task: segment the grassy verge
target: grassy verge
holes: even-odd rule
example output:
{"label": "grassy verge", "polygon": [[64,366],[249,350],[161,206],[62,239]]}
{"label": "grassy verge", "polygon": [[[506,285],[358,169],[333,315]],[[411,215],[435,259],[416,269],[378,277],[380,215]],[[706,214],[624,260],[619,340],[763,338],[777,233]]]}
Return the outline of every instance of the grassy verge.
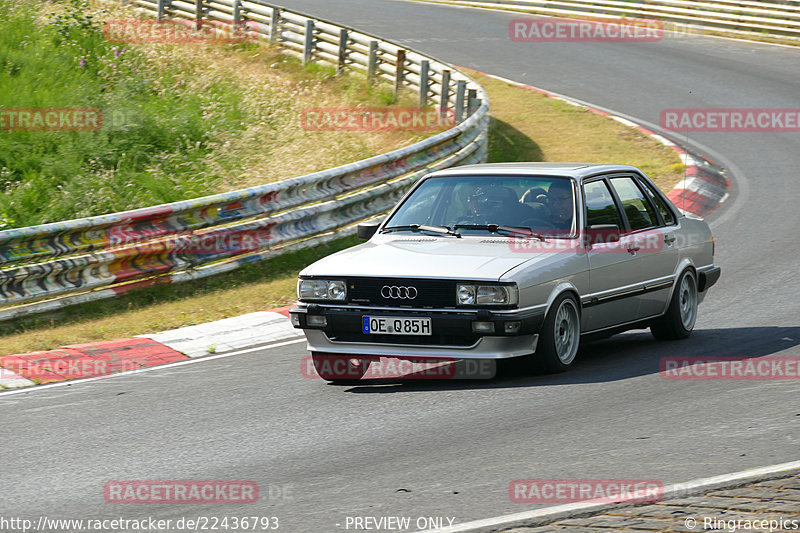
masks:
{"label": "grassy verge", "polygon": [[[116,298],[72,307],[54,314],[37,316],[0,324],[0,355],[47,349],[67,344],[117,338],[158,331],[220,319],[288,304],[294,302],[296,273],[306,265],[336,250],[351,246],[358,241],[354,238],[346,238],[315,249],[304,250],[245,267],[235,272],[194,282],[154,287]],[[476,74],[477,80],[487,89],[492,105],[492,120],[490,128],[490,161],[571,161],[625,163],[641,167],[666,191],[680,179],[683,168],[674,152],[639,132],[614,121],[532,91]]]}
{"label": "grassy verge", "polygon": [[547,96],[541,93],[504,82],[488,76],[469,72],[487,91],[491,101],[492,120],[490,125],[489,162],[512,161],[572,161],[577,162],[628,164],[639,167],[663,190],[668,191],[682,179],[684,167],[673,150],[631,128],[587,110]]}
{"label": "grassy verge", "polygon": [[99,10],[83,0],[36,1],[0,0],[0,108],[96,108],[102,112],[102,127],[95,131],[15,131],[7,114],[0,135],[0,229],[33,225],[160,204],[258,185],[340,165],[394,149],[430,134],[415,132],[309,132],[300,127],[301,110],[310,107],[384,106],[395,102],[387,84],[372,86],[359,74],[337,77],[333,68],[319,65],[304,66],[295,58],[261,43],[222,44],[218,43],[116,43],[106,40],[102,30],[104,20],[135,18],[129,9],[111,4]]}
{"label": "grassy verge", "polygon": [[116,299],[95,301],[50,313],[0,324],[0,355],[50,349],[64,345],[121,338],[216,320],[281,306],[292,302],[295,292],[297,272],[307,265],[329,254],[357,243],[357,239],[353,237],[338,240],[316,247],[277,257],[262,263],[246,265],[236,271],[192,282],[156,287],[133,292]]}

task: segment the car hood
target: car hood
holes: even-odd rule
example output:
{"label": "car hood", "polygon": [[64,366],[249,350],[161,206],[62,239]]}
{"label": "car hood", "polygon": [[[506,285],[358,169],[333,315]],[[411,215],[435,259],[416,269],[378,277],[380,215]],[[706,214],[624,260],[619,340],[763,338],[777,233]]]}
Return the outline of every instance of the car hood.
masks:
{"label": "car hood", "polygon": [[526,262],[537,262],[552,254],[526,249],[521,251],[513,239],[489,237],[466,237],[459,239],[452,237],[379,237],[368,242],[336,253],[314,263],[301,272],[301,276],[351,277],[360,276],[401,277],[451,279],[497,280],[510,270]]}

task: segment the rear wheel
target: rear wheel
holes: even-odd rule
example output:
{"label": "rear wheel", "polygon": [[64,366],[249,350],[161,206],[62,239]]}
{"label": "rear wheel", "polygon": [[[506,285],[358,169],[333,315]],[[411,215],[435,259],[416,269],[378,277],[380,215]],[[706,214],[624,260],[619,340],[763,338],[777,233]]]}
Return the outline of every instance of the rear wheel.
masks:
{"label": "rear wheel", "polygon": [[667,312],[661,317],[652,322],[650,328],[654,338],[661,340],[670,340],[683,339],[689,337],[694,327],[697,315],[698,295],[696,278],[693,270],[689,269],[683,271],[674,290]]}
{"label": "rear wheel", "polygon": [[360,359],[353,356],[312,352],[312,358],[316,372],[324,380],[334,383],[345,383],[359,380],[367,371],[371,362],[369,359]]}
{"label": "rear wheel", "polygon": [[578,304],[574,295],[570,293],[564,293],[555,300],[545,319],[540,335],[536,353],[531,357],[536,369],[548,373],[558,373],[566,371],[573,363],[578,351],[580,340],[580,313]]}

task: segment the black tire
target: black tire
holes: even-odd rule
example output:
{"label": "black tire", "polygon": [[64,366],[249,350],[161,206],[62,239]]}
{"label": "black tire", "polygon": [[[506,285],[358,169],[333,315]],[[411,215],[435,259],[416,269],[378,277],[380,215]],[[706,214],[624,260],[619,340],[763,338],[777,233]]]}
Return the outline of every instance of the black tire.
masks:
{"label": "black tire", "polygon": [[[323,379],[332,383],[349,383],[360,380],[367,371],[371,362],[369,359],[360,359],[352,356],[312,352],[312,358],[316,372]],[[359,364],[352,364],[356,360]]]}
{"label": "black tire", "polygon": [[528,356],[533,370],[546,373],[562,373],[571,367],[577,354],[580,342],[580,307],[575,296],[569,292],[559,295],[553,303],[544,321],[540,334],[536,352],[532,356]]}
{"label": "black tire", "polygon": [[696,321],[698,301],[697,280],[695,272],[691,269],[686,269],[681,274],[677,281],[666,313],[651,323],[650,327],[652,335],[659,340],[675,340],[688,338],[692,333]]}

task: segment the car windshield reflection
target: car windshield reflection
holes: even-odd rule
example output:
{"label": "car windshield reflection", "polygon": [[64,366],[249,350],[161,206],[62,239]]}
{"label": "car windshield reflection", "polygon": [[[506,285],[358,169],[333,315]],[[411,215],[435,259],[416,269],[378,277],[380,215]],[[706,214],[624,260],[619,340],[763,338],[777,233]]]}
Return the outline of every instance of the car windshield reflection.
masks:
{"label": "car windshield reflection", "polygon": [[430,178],[421,183],[387,222],[383,231],[430,231],[443,234],[478,235],[489,233],[519,237],[575,237],[575,194],[571,179],[558,177],[514,176],[445,176]]}

